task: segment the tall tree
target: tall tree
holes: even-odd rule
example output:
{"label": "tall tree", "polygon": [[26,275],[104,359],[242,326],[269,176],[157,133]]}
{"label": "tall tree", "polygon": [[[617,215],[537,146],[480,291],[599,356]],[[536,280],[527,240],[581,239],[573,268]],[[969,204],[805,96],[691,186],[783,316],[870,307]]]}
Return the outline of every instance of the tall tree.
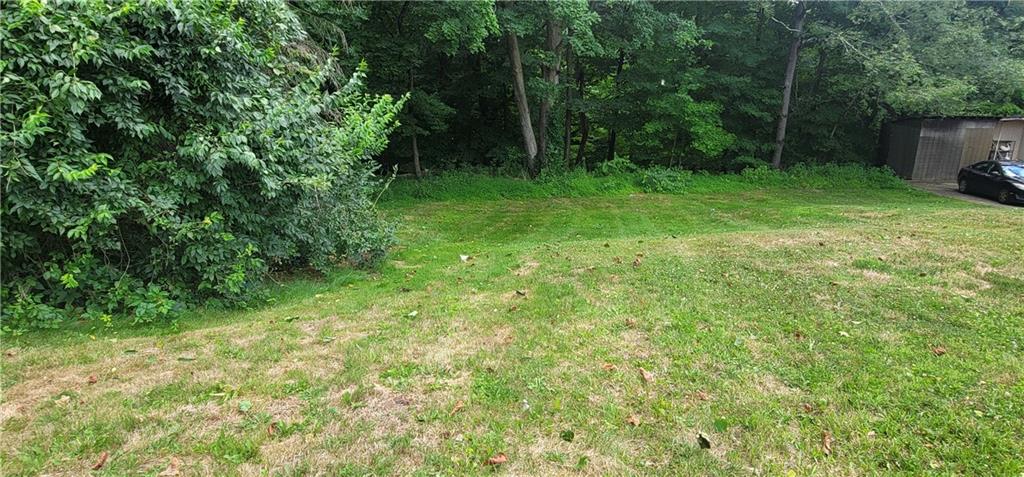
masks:
{"label": "tall tree", "polygon": [[545,44],[546,54],[550,59],[542,65],[542,74],[547,91],[542,94],[540,104],[538,134],[538,161],[539,167],[545,167],[548,145],[548,129],[550,113],[554,96],[553,91],[558,86],[564,47],[561,22],[557,19],[549,17],[545,23],[546,40]]}
{"label": "tall tree", "polygon": [[793,36],[790,46],[783,84],[783,95],[776,130],[775,147],[772,159],[772,166],[777,169],[781,167],[782,154],[785,141],[787,123],[790,109],[790,101],[799,53],[803,36],[804,23],[807,11],[806,1],[797,1],[791,28]]}
{"label": "tall tree", "polygon": [[532,124],[524,79],[521,55],[517,37],[515,31],[508,31],[506,34],[516,109],[518,114],[525,152],[525,170],[530,177],[534,177],[538,174],[537,159],[538,147]]}

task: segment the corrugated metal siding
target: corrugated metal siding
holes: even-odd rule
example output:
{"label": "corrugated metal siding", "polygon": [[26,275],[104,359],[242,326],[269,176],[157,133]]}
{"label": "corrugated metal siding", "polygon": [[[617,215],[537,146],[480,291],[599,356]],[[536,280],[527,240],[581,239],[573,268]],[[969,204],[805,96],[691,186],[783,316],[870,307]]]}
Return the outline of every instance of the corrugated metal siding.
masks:
{"label": "corrugated metal siding", "polygon": [[929,119],[923,121],[912,178],[918,180],[954,180],[959,170],[964,147],[965,131],[969,128],[994,128],[999,122],[995,119]]}
{"label": "corrugated metal siding", "polygon": [[996,128],[969,128],[964,131],[964,140],[963,151],[960,162],[960,167],[964,167],[987,159],[991,149],[993,141],[993,137],[996,133]]}
{"label": "corrugated metal siding", "polygon": [[908,120],[890,124],[888,132],[888,148],[886,158],[886,162],[900,177],[912,179],[920,134],[921,120]]}

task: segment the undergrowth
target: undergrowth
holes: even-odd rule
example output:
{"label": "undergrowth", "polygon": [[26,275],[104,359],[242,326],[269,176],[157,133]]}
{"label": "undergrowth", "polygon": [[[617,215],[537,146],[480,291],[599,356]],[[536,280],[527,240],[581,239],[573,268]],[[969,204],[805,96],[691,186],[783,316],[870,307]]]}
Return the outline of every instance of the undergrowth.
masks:
{"label": "undergrowth", "polygon": [[397,179],[382,196],[382,202],[399,204],[426,200],[443,201],[516,199],[558,197],[611,196],[641,193],[729,193],[762,188],[841,189],[909,189],[907,185],[889,169],[846,164],[842,165],[830,164],[826,165],[801,165],[782,171],[762,167],[750,168],[736,174],[713,174],[661,167],[631,170],[612,167],[600,168],[592,174],[581,170],[543,175],[534,181],[514,177],[490,175],[476,171],[451,171],[419,180],[413,179]]}

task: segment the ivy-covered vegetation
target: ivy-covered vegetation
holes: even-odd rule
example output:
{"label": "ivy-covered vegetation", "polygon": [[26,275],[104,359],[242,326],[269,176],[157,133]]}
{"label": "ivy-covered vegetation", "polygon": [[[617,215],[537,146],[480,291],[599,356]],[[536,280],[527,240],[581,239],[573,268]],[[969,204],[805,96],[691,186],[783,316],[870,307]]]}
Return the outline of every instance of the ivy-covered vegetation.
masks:
{"label": "ivy-covered vegetation", "polygon": [[377,182],[370,157],[384,148],[402,101],[363,93],[361,70],[342,78],[309,41],[292,12],[280,1],[108,2],[47,2],[28,0],[2,3],[2,42],[3,252],[3,325],[6,330],[57,326],[71,319],[149,321],[173,313],[179,305],[198,300],[243,300],[269,269],[306,266],[323,268],[339,260],[367,266],[379,260],[391,242],[391,227],[372,208]]}

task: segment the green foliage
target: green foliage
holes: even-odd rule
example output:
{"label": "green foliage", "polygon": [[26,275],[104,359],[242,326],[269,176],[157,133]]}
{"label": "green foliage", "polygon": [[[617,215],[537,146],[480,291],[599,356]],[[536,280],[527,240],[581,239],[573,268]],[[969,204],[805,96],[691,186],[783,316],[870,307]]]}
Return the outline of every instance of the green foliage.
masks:
{"label": "green foliage", "polygon": [[830,29],[823,33],[825,39],[854,53],[863,67],[867,91],[876,92],[889,110],[902,115],[1022,114],[1024,108],[1024,57],[1012,53],[1020,46],[1013,41],[1024,35],[1024,7],[1013,3],[1001,6],[972,5],[962,2],[944,2],[928,5],[895,2],[882,4],[878,7],[858,6],[846,18],[857,30],[847,39]]}
{"label": "green foliage", "polygon": [[597,176],[606,176],[617,175],[636,172],[638,168],[629,158],[616,155],[612,160],[602,162],[595,166],[594,171]]}
{"label": "green foliage", "polygon": [[639,173],[639,184],[642,189],[647,192],[662,193],[679,193],[685,191],[690,184],[693,174],[691,171],[659,166],[653,166],[643,170]]}
{"label": "green foliage", "polygon": [[[602,165],[612,164],[601,173],[588,173],[578,170],[561,173],[544,173],[536,180],[487,175],[469,170],[445,172],[424,180],[403,179],[395,181],[382,197],[382,203],[388,206],[426,200],[443,201],[466,201],[566,197],[618,196],[639,193],[683,194],[692,192],[709,193],[725,193],[767,188],[799,189],[908,190],[908,186],[887,168],[878,168],[852,164],[797,165],[784,171],[775,170],[762,165],[733,174],[694,173],[685,169],[662,167],[638,168],[627,160],[620,158]],[[624,169],[614,170],[615,165],[621,165]]]}
{"label": "green foliage", "polygon": [[298,45],[305,39],[301,26],[284,4],[274,1],[230,2],[62,3],[27,1],[2,3],[2,62],[3,234],[3,325],[5,330],[58,326],[71,319],[95,320],[99,323],[144,322],[165,318],[189,300],[245,300],[268,269],[308,265],[323,268],[338,260],[366,266],[379,261],[391,241],[391,230],[373,208],[372,195],[377,186],[370,157],[385,147],[400,101],[361,92],[362,72],[336,89],[324,85],[330,68]]}

